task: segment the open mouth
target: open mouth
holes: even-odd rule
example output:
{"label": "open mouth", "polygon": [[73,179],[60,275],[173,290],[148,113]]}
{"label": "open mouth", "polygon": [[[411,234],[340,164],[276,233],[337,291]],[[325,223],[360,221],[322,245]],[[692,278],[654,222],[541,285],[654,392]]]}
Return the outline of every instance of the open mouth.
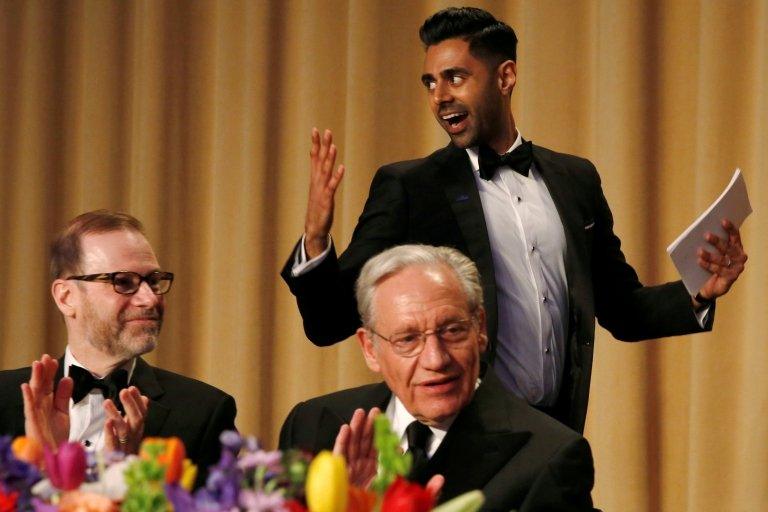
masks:
{"label": "open mouth", "polygon": [[447,114],[441,116],[442,119],[451,126],[456,126],[466,119],[468,115],[467,112],[456,112]]}
{"label": "open mouth", "polygon": [[466,126],[466,121],[468,117],[468,112],[464,111],[454,112],[440,115],[440,119],[443,121],[445,128],[449,133],[454,134],[458,133],[464,130]]}

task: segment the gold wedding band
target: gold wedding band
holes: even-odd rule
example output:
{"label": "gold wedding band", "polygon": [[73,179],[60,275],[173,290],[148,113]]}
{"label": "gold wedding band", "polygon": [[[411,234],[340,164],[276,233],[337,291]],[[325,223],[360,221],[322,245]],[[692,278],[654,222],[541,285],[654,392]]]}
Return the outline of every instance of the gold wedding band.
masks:
{"label": "gold wedding band", "polygon": [[128,440],[127,438],[118,438],[118,440],[119,444],[123,445],[127,444]]}

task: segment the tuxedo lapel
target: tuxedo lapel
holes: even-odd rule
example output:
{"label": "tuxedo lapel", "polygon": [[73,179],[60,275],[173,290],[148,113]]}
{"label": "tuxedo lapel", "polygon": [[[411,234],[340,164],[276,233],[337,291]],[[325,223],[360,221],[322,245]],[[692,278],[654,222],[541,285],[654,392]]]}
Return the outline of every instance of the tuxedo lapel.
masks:
{"label": "tuxedo lapel", "polygon": [[436,175],[450,206],[468,250],[470,258],[475,262],[480,272],[483,286],[485,307],[488,317],[487,323],[489,338],[495,346],[497,322],[496,286],[492,254],[481,201],[467,152],[450,144],[435,158],[438,169]]}
{"label": "tuxedo lapel", "polygon": [[513,457],[527,441],[531,434],[527,431],[516,431],[512,428],[508,410],[498,398],[501,394],[505,393],[496,377],[490,372],[486,372],[486,377],[472,401],[460,414],[449,429],[448,433],[429,463],[428,475],[441,474],[446,478],[441,497],[441,502],[473,489],[482,489]]}
{"label": "tuxedo lapel", "polygon": [[169,408],[158,401],[164,394],[164,390],[158,381],[151,366],[145,362],[142,358],[138,357],[129,384],[137,387],[141,393],[149,398],[150,402],[145,422],[144,433],[145,437],[159,435],[170,411]]}

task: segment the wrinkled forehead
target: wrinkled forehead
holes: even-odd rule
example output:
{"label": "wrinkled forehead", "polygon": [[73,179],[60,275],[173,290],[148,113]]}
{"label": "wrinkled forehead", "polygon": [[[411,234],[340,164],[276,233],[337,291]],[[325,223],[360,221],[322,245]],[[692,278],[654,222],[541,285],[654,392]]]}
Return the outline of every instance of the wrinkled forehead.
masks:
{"label": "wrinkled forehead", "polygon": [[84,235],[81,239],[81,255],[80,262],[81,270],[85,273],[111,272],[125,270],[144,273],[159,269],[159,265],[153,249],[146,238],[140,232],[129,230],[120,230],[101,233],[92,233]]}
{"label": "wrinkled forehead", "polygon": [[377,322],[397,322],[417,315],[430,314],[451,309],[463,311],[468,309],[468,303],[466,295],[457,277],[451,269],[443,265],[418,265],[407,268],[388,277],[378,284],[373,301],[374,309]]}

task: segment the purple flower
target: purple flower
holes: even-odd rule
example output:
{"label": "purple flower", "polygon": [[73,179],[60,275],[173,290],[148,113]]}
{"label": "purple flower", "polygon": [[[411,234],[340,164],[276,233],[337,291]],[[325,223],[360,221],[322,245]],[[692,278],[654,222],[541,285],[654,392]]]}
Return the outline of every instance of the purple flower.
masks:
{"label": "purple flower", "polygon": [[45,503],[45,502],[37,498],[33,498],[31,502],[34,512],[58,512],[58,506]]}
{"label": "purple flower", "polygon": [[281,466],[282,453],[279,451],[266,451],[260,450],[252,453],[247,453],[241,456],[237,463],[240,468],[244,470],[252,469],[258,467],[263,467],[269,472],[280,472]]}
{"label": "purple flower", "polygon": [[189,492],[176,483],[165,485],[165,493],[168,500],[172,505],[175,512],[196,512],[195,501]]}
{"label": "purple flower", "polygon": [[254,452],[260,450],[261,446],[257,439],[253,436],[248,436],[245,441],[245,449],[250,452]]}
{"label": "purple flower", "polygon": [[231,451],[236,454],[238,453],[243,444],[243,440],[237,431],[231,430],[226,430],[221,433],[219,437],[222,447],[227,449]]}
{"label": "purple flower", "polygon": [[267,494],[262,492],[257,492],[250,490],[244,490],[240,493],[239,506],[249,512],[281,512],[285,510],[284,506],[285,498],[279,493],[271,493]]}
{"label": "purple flower", "polygon": [[30,491],[33,485],[40,480],[42,477],[37,468],[15,457],[11,448],[12,440],[10,436],[0,436],[0,489],[8,493],[15,491],[19,493],[17,504],[18,510],[27,510],[31,505],[30,501],[31,497]]}

